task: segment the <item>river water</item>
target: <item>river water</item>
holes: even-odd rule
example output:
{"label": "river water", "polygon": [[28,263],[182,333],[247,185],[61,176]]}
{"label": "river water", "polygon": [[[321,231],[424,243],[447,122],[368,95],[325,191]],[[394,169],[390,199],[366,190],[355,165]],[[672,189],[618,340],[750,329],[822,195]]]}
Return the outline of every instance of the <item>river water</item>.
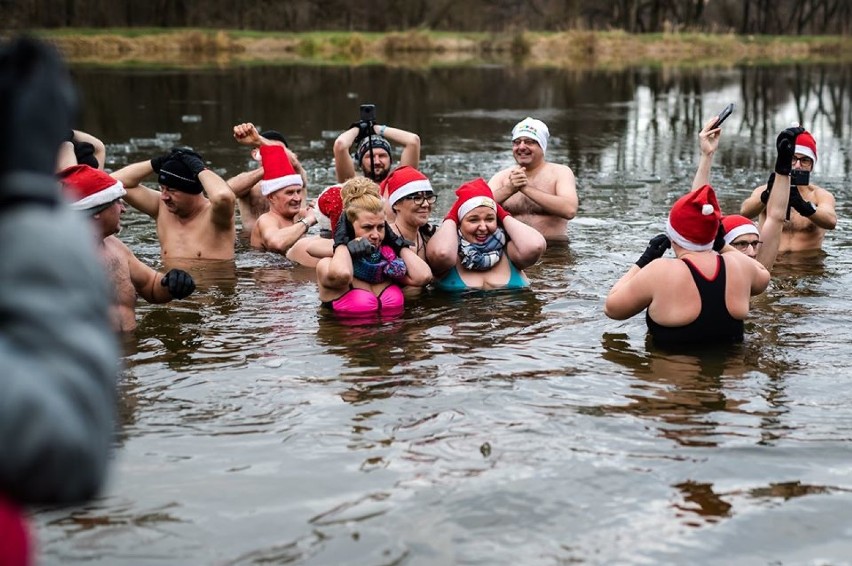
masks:
{"label": "river water", "polygon": [[[359,102],[375,102],[379,121],[417,132],[422,138],[422,167],[439,193],[435,219],[447,211],[457,185],[511,164],[509,129],[527,114],[546,121],[553,135],[546,156],[574,168],[581,204],[566,244],[552,245],[539,265],[527,270],[532,290],[451,297],[428,292],[398,319],[351,327],[321,312],[312,273],[239,243],[235,269],[199,271],[200,289],[188,300],[138,307],[139,330],[127,340],[126,368],[119,382],[119,426],[110,480],[100,499],[79,508],[38,510],[34,518],[43,564],[606,564],[847,564],[852,553],[852,337],[850,205],[852,70],[849,66],[793,66],[582,71],[485,65],[441,68],[262,66],[211,68],[73,68],[87,102],[82,126],[107,142],[110,168],[158,153],[173,143],[194,146],[225,178],[249,167],[248,153],[231,139],[231,126],[245,120],[282,131],[309,171],[311,197],[332,181],[331,145],[338,132],[357,118]],[[773,166],[775,134],[796,119],[814,132],[820,156],[812,179],[837,196],[838,228],[826,237],[824,254],[780,257],[769,291],[754,300],[745,343],[727,351],[671,355],[646,346],[644,320],[610,321],[601,312],[606,292],[662,228],[669,205],[689,187],[697,160],[697,133],[702,122],[732,101],[738,106],[725,126],[713,178],[724,211],[733,212]],[[160,265],[153,222],[128,210],[122,237],[146,263]]]}

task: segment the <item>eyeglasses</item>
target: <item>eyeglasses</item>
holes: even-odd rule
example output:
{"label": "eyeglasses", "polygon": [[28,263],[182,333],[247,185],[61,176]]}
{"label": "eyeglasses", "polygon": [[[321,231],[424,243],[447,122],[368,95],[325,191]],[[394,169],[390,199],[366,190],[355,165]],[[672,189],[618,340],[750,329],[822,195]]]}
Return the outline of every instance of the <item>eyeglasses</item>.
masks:
{"label": "eyeglasses", "polygon": [[762,245],[762,241],[758,240],[753,241],[743,241],[731,242],[731,246],[740,251],[745,251],[748,247],[752,247],[756,250],[761,243]]}
{"label": "eyeglasses", "polygon": [[406,200],[412,200],[416,205],[420,206],[424,204],[424,202],[430,204],[434,204],[437,200],[437,196],[433,193],[418,193],[402,197]]}
{"label": "eyeglasses", "polygon": [[812,158],[806,156],[798,157],[794,156],[792,159],[792,163],[794,166],[797,162],[806,167],[812,167],[814,163]]}

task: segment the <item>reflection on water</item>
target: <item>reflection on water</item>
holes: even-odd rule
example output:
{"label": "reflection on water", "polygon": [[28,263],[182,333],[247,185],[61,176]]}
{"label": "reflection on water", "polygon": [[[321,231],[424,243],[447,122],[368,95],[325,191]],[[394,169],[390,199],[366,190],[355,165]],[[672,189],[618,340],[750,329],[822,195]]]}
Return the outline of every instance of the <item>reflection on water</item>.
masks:
{"label": "reflection on water", "polygon": [[[84,127],[105,139],[113,165],[146,157],[164,140],[195,146],[226,177],[246,168],[246,152],[231,141],[232,124],[246,120],[283,131],[308,170],[311,197],[332,180],[331,145],[336,133],[355,119],[358,102],[376,102],[379,120],[413,130],[423,138],[422,164],[439,194],[433,220],[441,219],[460,181],[491,174],[510,163],[508,132],[526,114],[546,120],[553,135],[547,156],[575,169],[581,205],[566,242],[550,246],[541,262],[527,271],[530,290],[453,296],[430,291],[408,301],[402,317],[350,326],[320,307],[313,273],[238,240],[236,261],[227,266],[194,265],[200,289],[185,301],[138,307],[139,328],[127,340],[119,403],[120,427],[111,482],[102,498],[82,508],[39,511],[35,517],[44,564],[388,564],[708,563],[812,562],[815,556],[842,563],[851,551],[844,520],[852,499],[852,392],[844,383],[852,362],[850,196],[850,71],[844,66],[673,70],[644,68],[613,72],[485,67],[435,69],[262,67],[176,71],[75,68],[87,100]],[[644,320],[610,321],[601,314],[606,291],[663,226],[668,205],[690,185],[697,157],[695,138],[703,119],[731,101],[738,107],[726,124],[713,178],[724,211],[734,211],[774,163],[774,135],[794,119],[804,120],[816,135],[820,158],[814,177],[837,196],[839,229],[827,235],[824,253],[780,255],[768,293],[754,299],[744,344],[725,351],[671,353],[647,345]],[[128,210],[121,236],[144,262],[163,268],[151,219]]]}

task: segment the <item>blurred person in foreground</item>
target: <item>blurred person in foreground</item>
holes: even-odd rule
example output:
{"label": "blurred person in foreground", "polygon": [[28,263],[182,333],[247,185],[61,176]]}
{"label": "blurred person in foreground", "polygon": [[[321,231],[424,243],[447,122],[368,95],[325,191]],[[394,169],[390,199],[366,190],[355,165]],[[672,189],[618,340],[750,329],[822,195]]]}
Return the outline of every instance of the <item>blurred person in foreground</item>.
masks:
{"label": "blurred person in foreground", "polygon": [[35,563],[35,553],[23,510],[24,506],[47,504],[79,504],[95,496],[104,483],[113,431],[119,350],[108,320],[108,280],[97,257],[91,227],[61,201],[59,184],[54,175],[59,147],[68,134],[77,101],[67,70],[53,49],[25,37],[0,46],[0,258],[0,399],[0,565],[21,566]]}

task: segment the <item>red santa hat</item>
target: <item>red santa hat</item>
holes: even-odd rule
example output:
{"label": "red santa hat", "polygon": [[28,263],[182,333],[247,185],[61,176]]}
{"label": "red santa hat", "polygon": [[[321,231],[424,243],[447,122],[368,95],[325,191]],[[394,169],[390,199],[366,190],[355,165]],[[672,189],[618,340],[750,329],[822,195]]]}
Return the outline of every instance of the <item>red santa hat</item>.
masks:
{"label": "red santa hat", "polygon": [[122,183],[100,170],[84,164],[67,167],[59,173],[66,194],[71,201],[70,207],[75,210],[86,210],[101,207],[123,197],[126,193]]}
{"label": "red santa hat", "polygon": [[404,197],[417,193],[423,192],[434,193],[428,178],[416,169],[410,166],[400,166],[393,171],[381,184],[381,191],[391,206]]}
{"label": "red santa hat", "polygon": [[751,234],[759,236],[759,232],[757,228],[751,220],[741,215],[727,215],[722,218],[722,224],[725,232],[724,241],[729,244],[742,235]]}
{"label": "red santa hat", "polygon": [[301,176],[296,173],[286,153],[285,148],[279,145],[262,145],[260,149],[262,165],[264,169],[264,175],[261,184],[261,191],[264,196],[271,194],[278,190],[282,189],[289,186],[296,186],[303,187],[303,182]]}
{"label": "red santa hat", "polygon": [[809,132],[805,131],[796,137],[795,148],[795,153],[805,155],[811,158],[816,164],[817,158],[817,152],[815,140]]}
{"label": "red santa hat", "polygon": [[338,185],[334,185],[327,188],[321,193],[317,199],[317,207],[320,214],[329,219],[330,229],[333,233],[335,229],[338,221],[343,211],[343,203],[341,193],[341,187]]}
{"label": "red santa hat", "polygon": [[459,203],[458,210],[458,219],[461,220],[467,213],[480,206],[486,206],[496,211],[497,207],[494,199],[492,191],[484,179],[479,178],[461,185],[456,191]]}
{"label": "red santa hat", "polygon": [[704,185],[700,189],[693,191],[678,199],[672,207],[667,221],[666,232],[672,242],[690,251],[703,251],[710,250],[717,235],[721,217],[721,212],[714,191],[710,185]]}

